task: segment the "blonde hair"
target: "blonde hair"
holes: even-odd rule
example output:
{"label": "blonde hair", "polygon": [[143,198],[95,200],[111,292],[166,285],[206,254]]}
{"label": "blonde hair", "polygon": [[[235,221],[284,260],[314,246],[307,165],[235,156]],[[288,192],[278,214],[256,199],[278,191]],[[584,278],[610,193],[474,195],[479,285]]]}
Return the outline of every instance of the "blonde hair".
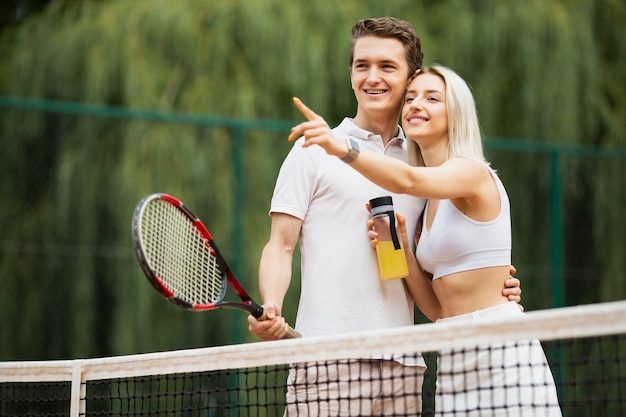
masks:
{"label": "blonde hair", "polygon": [[[446,107],[448,118],[448,158],[473,158],[488,163],[484,157],[481,133],[474,99],[469,86],[458,74],[449,68],[439,65],[434,65],[429,67],[420,69],[410,80],[409,85],[418,77],[423,74],[434,74],[442,78],[446,87]],[[424,160],[419,147],[414,141],[408,140],[409,161],[412,166],[425,166]]]}

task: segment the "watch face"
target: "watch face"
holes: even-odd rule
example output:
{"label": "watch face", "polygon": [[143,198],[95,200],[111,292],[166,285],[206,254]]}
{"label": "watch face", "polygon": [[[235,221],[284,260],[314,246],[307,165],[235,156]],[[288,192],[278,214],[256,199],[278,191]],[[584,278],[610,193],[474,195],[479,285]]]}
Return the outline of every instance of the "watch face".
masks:
{"label": "watch face", "polygon": [[350,139],[350,152],[355,154],[353,155],[356,156],[360,151],[359,147],[358,142],[352,139]]}
{"label": "watch face", "polygon": [[359,148],[358,143],[351,138],[347,138],[346,142],[348,146],[348,153],[345,157],[341,158],[341,160],[347,163],[351,162],[356,158],[359,153]]}

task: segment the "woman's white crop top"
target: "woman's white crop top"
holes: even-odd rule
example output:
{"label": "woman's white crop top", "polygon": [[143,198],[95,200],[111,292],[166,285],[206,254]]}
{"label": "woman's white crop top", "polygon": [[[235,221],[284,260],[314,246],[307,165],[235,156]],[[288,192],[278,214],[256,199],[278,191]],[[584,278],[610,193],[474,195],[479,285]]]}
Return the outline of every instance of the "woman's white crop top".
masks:
{"label": "woman's white crop top", "polygon": [[[499,191],[501,206],[499,215],[496,219],[486,222],[475,221],[458,210],[450,200],[441,200],[429,231],[424,220],[421,234],[416,251],[417,259],[424,270],[433,274],[433,280],[453,273],[480,268],[511,265],[511,230],[510,205],[507,193],[501,181],[493,169],[489,168]],[[427,203],[424,213],[429,209]]]}

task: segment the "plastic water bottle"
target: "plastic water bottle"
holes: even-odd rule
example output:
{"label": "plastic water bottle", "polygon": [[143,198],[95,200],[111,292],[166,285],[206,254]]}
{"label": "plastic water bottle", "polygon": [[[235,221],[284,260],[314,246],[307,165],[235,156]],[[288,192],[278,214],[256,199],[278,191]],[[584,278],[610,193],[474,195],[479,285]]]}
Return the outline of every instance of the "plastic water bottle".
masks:
{"label": "plastic water bottle", "polygon": [[406,258],[401,240],[397,231],[397,226],[392,197],[390,196],[383,196],[369,200],[371,214],[371,218],[374,223],[374,230],[378,235],[376,248],[379,271],[381,280],[388,280],[402,278],[408,276],[408,268]]}

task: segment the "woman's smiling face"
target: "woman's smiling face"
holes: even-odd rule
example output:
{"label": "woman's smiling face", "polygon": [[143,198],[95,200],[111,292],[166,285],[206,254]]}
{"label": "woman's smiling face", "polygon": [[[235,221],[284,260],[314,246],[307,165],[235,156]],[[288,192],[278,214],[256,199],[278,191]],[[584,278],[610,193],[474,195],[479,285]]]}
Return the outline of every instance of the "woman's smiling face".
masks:
{"label": "woman's smiling face", "polygon": [[446,86],[443,78],[438,75],[431,73],[418,74],[418,75],[408,86],[402,111],[402,123],[406,136],[414,140],[418,143],[427,138],[436,139],[447,138],[448,128],[448,120],[446,100]]}

